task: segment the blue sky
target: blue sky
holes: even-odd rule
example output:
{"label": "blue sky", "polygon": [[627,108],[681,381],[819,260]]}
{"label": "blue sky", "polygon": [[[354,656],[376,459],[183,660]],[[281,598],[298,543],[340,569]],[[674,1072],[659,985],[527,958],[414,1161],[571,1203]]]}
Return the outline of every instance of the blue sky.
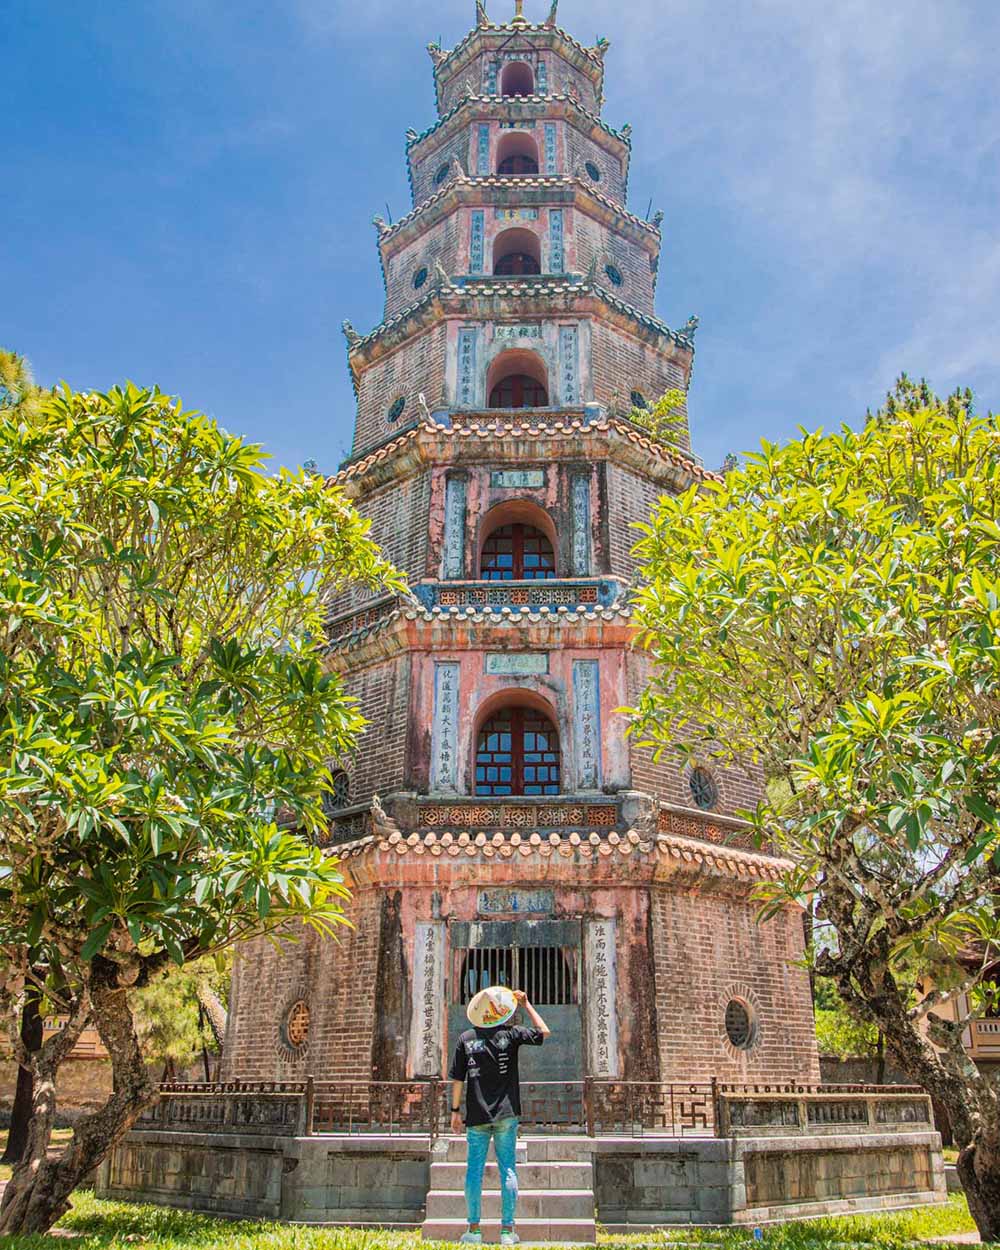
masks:
{"label": "blue sky", "polygon": [[[4,297],[0,310],[0,343],[27,354],[40,381],[102,388],[126,377],[162,386],[268,447],[276,463],[336,466],[349,447],[353,405],[339,324],[347,316],[363,333],[379,321],[382,295],[371,215],[408,211],[403,133],[433,120],[431,65],[423,45],[439,35],[450,48],[473,24],[474,0],[403,4],[380,0],[6,0],[0,97],[5,173],[0,218]],[[584,42],[608,35],[606,120],[634,124],[630,207],[643,215],[650,201],[667,215],[657,312],[671,324],[702,318],[690,405],[694,445],[711,468],[728,452],[787,437],[795,427],[857,421],[902,369],[927,376],[938,390],[972,385],[981,407],[1000,407],[1000,95],[995,88],[1000,9],[993,0],[842,0],[835,6],[800,0],[638,0],[626,6],[593,0],[562,0],[559,23]],[[549,0],[525,0],[528,17],[542,18]],[[513,12],[512,0],[487,5],[498,21]]]}

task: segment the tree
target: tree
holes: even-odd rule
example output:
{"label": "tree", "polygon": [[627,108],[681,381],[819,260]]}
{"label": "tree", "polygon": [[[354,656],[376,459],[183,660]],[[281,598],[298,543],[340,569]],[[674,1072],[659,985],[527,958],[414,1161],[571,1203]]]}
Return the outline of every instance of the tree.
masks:
{"label": "tree", "polygon": [[[657,751],[675,750],[757,768],[776,780],[752,818],[796,865],[763,899],[764,915],[791,899],[815,901],[817,973],[829,977],[856,1017],[882,1030],[891,1059],[947,1109],[960,1150],[958,1170],[983,1241],[1000,1239],[1000,1084],[968,1061],[962,1031],[982,1009],[998,936],[995,897],[1000,851],[1000,523],[1000,427],[995,416],[976,417],[968,393],[943,401],[903,377],[885,407],[856,431],[805,433],[783,448],[768,444],[741,469],[700,491],[661,500],[637,547],[648,578],[637,597],[641,640],[654,656],[654,675],[634,714],[633,732]],[[914,981],[926,991],[914,1000]]]}
{"label": "tree", "polygon": [[669,389],[651,406],[639,406],[633,405],[628,414],[628,419],[641,428],[647,431],[654,440],[673,446],[679,445],[687,430],[686,407],[686,393],[679,389]]}
{"label": "tree", "polygon": [[179,1073],[201,1060],[206,1064],[205,1079],[210,1079],[207,1056],[209,1051],[217,1053],[222,1049],[225,1011],[222,1000],[228,993],[230,961],[222,955],[193,960],[178,968],[172,965],[131,995],[131,1005],[137,1033],[145,1062],[164,1073],[162,1079],[177,1079]]}
{"label": "tree", "polygon": [[[35,1086],[28,1149],[2,1196],[0,1234],[43,1231],[67,1208],[70,1191],[124,1134],[153,1096],[128,997],[169,965],[206,957],[254,934],[282,934],[298,922],[328,933],[341,921],[346,888],[334,862],[307,836],[321,827],[327,759],[352,750],[364,721],[324,656],[324,622],[330,595],[347,581],[402,589],[399,575],[381,556],[343,493],[313,474],[264,474],[261,451],[160,393],[127,385],[105,394],[59,393],[44,399],[28,419],[0,411],[0,993],[19,1061],[31,1065]],[[91,1019],[112,1059],[115,1090],[101,1109],[81,1119],[61,1156],[47,1158],[60,1066]],[[23,1005],[36,990],[61,1027],[32,1055],[21,1047],[16,1027]],[[274,823],[277,809],[292,814],[294,829]]]}
{"label": "tree", "polygon": [[[18,420],[28,417],[36,410],[42,394],[41,390],[34,384],[29,367],[24,358],[11,351],[0,349],[0,411]],[[6,1144],[0,1162],[13,1163],[21,1159],[27,1144],[33,1097],[33,1079],[30,1067],[18,1064],[15,1092]],[[37,1050],[43,1040],[43,1025],[40,994],[28,991],[25,999],[20,1024],[20,1045],[27,1052]]]}

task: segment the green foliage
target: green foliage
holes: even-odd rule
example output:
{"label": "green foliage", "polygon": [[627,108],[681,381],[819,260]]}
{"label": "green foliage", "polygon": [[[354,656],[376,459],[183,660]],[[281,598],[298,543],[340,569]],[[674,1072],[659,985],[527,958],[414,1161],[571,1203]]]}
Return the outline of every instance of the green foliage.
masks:
{"label": "green foliage", "polygon": [[129,385],[104,395],[59,391],[28,412],[0,409],[0,941],[8,998],[30,973],[25,952],[47,969],[51,1002],[60,1008],[79,1000],[96,957],[115,965],[119,984],[141,983],[169,960],[177,965],[296,919],[326,932],[342,919],[343,882],[334,862],[298,833],[274,824],[275,809],[286,809],[306,832],[319,829],[326,760],[351,752],[364,723],[338,676],[324,667],[323,628],[329,595],[349,581],[400,588],[399,575],[380,555],[344,494],[313,474],[265,474],[261,451],[163,394]]}
{"label": "green foliage", "polygon": [[836,1010],[816,1008],[815,1013],[816,1039],[820,1054],[845,1059],[860,1057],[873,1058],[877,1055],[878,1036],[877,1031],[871,1024],[859,1022],[842,1005]]}
{"label": "green foliage", "polygon": [[42,395],[41,390],[34,384],[28,364],[24,358],[13,352],[0,348],[0,412],[22,417],[27,417],[36,411]]}
{"label": "green foliage", "polygon": [[629,420],[649,433],[652,438],[667,445],[678,446],[682,444],[687,433],[686,396],[685,391],[678,389],[671,389],[666,392],[650,407],[632,407],[628,415]]}
{"label": "green foliage", "polygon": [[206,986],[224,1003],[228,996],[231,960],[224,955],[194,960],[179,968],[171,965],[130,996],[133,1015],[143,1054],[147,1062],[169,1067],[179,1072],[194,1065],[205,1051],[215,1053],[218,1049],[215,1038],[199,1002],[199,991]]}
{"label": "green foliage", "polygon": [[932,970],[937,986],[951,986],[966,976],[956,957],[964,943],[994,934],[992,864],[1000,835],[1000,583],[999,429],[995,417],[976,418],[966,395],[943,402],[903,378],[884,411],[867,419],[861,431],[807,434],[783,447],[767,445],[723,482],[662,500],[636,549],[647,570],[638,605],[641,640],[654,656],[656,672],[635,713],[634,732],[656,750],[711,755],[727,763],[757,766],[786,785],[771,786],[754,818],[795,860],[797,868],[771,895],[774,907],[819,888],[819,920],[840,929],[857,925],[856,940],[883,942],[893,961]]}

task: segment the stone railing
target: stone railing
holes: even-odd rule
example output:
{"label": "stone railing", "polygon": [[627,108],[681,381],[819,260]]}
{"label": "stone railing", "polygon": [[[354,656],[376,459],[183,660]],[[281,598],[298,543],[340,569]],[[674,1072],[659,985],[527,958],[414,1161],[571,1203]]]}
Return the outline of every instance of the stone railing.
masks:
{"label": "stone railing", "polygon": [[735,817],[725,816],[715,812],[686,808],[660,801],[657,814],[657,832],[691,838],[724,846],[767,854],[774,854],[773,844],[758,844],[751,828],[746,821]]}
{"label": "stone railing", "polygon": [[625,587],[620,581],[604,578],[556,578],[544,580],[518,581],[447,581],[419,584],[413,587],[414,595],[428,608],[471,609],[478,610],[508,607],[516,610],[557,611],[559,607],[609,607],[622,596]]}
{"label": "stone railing", "polygon": [[355,841],[367,836],[371,831],[371,802],[358,803],[336,810],[330,814],[327,837],[321,840],[320,845],[326,846]]}
{"label": "stone railing", "polygon": [[933,1126],[931,1099],[919,1086],[843,1086],[801,1085],[743,1086],[719,1083],[716,1087],[717,1136],[783,1136],[931,1130]]}
{"label": "stone railing", "polygon": [[972,1021],[969,1027],[970,1041],[970,1051],[973,1057],[995,1057],[1000,1055],[1000,1019],[985,1019]]}
{"label": "stone railing", "polygon": [[[528,1132],[567,1132],[594,1137],[760,1137],[927,1131],[933,1128],[930,1099],[920,1088],[899,1086],[737,1085],[716,1081],[688,1083],[623,1081],[603,1077],[566,1081],[523,1081],[521,1126]],[[316,1081],[311,1077],[296,1082],[163,1084],[159,1099],[134,1126],[137,1130],[289,1136],[321,1134],[439,1136],[450,1131],[447,1103],[451,1082],[433,1078],[404,1081]]]}

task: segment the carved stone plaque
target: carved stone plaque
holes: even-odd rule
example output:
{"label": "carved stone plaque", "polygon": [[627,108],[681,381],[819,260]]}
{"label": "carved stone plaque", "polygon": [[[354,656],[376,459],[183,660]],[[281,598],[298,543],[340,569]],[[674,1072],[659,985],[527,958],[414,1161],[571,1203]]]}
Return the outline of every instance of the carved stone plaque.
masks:
{"label": "carved stone plaque", "polygon": [[577,789],[583,790],[599,790],[601,785],[601,742],[599,676],[599,665],[597,660],[578,660],[573,663],[574,728]]}
{"label": "carved stone plaque", "polygon": [[414,939],[413,994],[413,1004],[410,1037],[410,1066],[414,1077],[433,1077],[441,1075],[442,1057],[442,1014],[445,995],[444,972],[444,922],[440,921],[416,922]]}
{"label": "carved stone plaque", "polygon": [[585,935],[586,985],[585,1007],[587,1023],[589,1074],[596,1077],[617,1077],[619,1073],[616,1002],[616,923],[614,919],[595,919],[587,922]]}
{"label": "carved stone plaque", "polygon": [[477,910],[481,915],[514,913],[523,914],[544,914],[553,912],[555,907],[554,891],[546,889],[533,889],[495,888],[479,890]]}
{"label": "carved stone plaque", "polygon": [[434,706],[432,728],[430,786],[432,793],[457,793],[458,722],[459,716],[459,664],[454,662],[437,662],[434,666]]}
{"label": "carved stone plaque", "polygon": [[539,489],[545,487],[545,471],[541,469],[519,469],[517,470],[499,470],[491,472],[490,483],[492,488]]}
{"label": "carved stone plaque", "polygon": [[548,653],[527,653],[501,652],[499,653],[487,653],[485,663],[485,673],[492,675],[532,675],[548,673]]}

